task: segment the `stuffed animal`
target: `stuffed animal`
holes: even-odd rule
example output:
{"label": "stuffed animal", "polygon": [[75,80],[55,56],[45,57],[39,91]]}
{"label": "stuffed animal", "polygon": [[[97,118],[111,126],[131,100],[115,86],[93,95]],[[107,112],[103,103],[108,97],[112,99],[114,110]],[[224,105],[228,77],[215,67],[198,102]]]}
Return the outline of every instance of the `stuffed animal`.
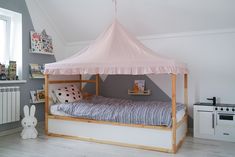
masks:
{"label": "stuffed animal", "polygon": [[21,135],[22,139],[26,139],[35,138],[37,137],[38,133],[35,127],[37,124],[37,119],[34,117],[35,113],[36,110],[35,105],[32,105],[30,109],[30,113],[29,110],[29,109],[28,105],[25,105],[24,108],[24,113],[25,117],[22,119],[21,123],[23,127],[23,129],[21,133]]}

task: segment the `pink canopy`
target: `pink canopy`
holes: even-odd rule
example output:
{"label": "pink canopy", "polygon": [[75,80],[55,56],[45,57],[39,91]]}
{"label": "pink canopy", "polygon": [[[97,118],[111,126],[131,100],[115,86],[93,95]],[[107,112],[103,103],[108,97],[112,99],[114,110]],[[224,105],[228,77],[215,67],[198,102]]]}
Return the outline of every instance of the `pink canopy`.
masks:
{"label": "pink canopy", "polygon": [[46,64],[45,67],[45,74],[60,75],[90,74],[129,74],[133,75],[144,74],[148,74],[171,73],[176,74],[183,73],[187,73],[187,69],[183,63],[179,63],[173,59],[163,57],[154,52],[150,49],[146,47],[140,42],[132,35],[126,31],[120,23],[115,19],[109,28],[104,32],[91,44],[86,48],[80,51],[74,55],[68,58],[54,63]]}

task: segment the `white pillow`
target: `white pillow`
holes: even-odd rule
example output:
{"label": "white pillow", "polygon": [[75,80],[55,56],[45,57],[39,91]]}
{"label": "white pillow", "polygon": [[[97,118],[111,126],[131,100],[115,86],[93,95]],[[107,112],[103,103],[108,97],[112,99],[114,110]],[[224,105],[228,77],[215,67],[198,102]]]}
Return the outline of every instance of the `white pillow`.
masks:
{"label": "white pillow", "polygon": [[64,103],[77,101],[82,99],[82,94],[80,90],[78,89],[76,85],[69,85],[61,88],[57,88],[59,89],[54,90],[54,92],[56,96],[59,101],[59,102]]}

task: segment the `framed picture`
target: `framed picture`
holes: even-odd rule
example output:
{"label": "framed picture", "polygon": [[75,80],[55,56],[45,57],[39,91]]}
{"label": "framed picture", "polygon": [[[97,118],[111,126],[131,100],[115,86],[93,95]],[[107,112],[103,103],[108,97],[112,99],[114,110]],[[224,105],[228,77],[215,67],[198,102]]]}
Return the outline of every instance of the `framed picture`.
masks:
{"label": "framed picture", "polygon": [[145,80],[135,80],[134,82],[134,86],[133,91],[136,93],[143,93],[145,89]]}
{"label": "framed picture", "polygon": [[40,89],[42,90],[37,90],[37,100],[40,101],[45,101],[45,93],[44,89]]}
{"label": "framed picture", "polygon": [[30,91],[30,94],[32,102],[34,103],[38,101],[37,96],[37,95],[36,91]]}

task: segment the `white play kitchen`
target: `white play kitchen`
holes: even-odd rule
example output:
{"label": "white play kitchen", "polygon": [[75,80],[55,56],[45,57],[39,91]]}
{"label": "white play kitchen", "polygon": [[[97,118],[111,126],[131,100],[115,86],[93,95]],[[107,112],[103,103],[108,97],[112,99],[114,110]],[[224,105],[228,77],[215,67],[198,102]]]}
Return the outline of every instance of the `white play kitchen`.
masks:
{"label": "white play kitchen", "polygon": [[235,104],[216,104],[216,99],[215,97],[212,99],[214,103],[202,103],[194,104],[194,137],[219,140],[235,142]]}

